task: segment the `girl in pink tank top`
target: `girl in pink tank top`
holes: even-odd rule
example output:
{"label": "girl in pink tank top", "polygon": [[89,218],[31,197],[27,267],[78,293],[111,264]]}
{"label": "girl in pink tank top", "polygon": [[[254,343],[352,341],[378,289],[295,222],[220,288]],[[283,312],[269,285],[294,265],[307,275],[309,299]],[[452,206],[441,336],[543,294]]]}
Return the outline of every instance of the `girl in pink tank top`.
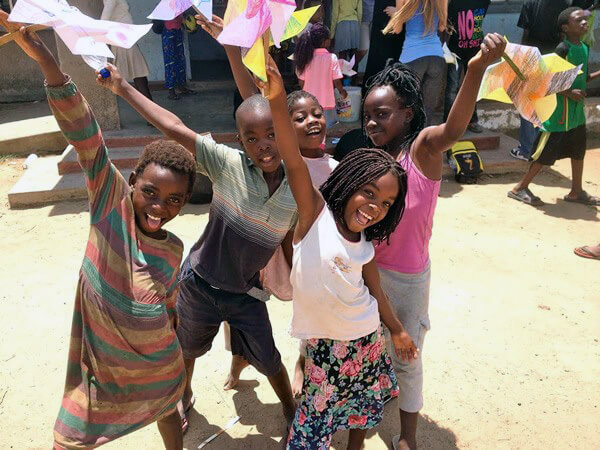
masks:
{"label": "girl in pink tank top", "polygon": [[[500,57],[505,47],[505,43],[499,34],[486,35],[481,47],[481,51],[471,60],[461,88],[445,124],[425,128],[426,119],[423,104],[423,95],[417,75],[406,66],[400,63],[391,64],[369,81],[363,107],[364,129],[374,145],[385,149],[400,162],[408,176],[408,191],[404,216],[387,243],[383,242],[376,247],[376,260],[380,273],[382,285],[394,303],[395,312],[412,335],[416,336],[418,348],[422,349],[425,331],[429,328],[428,307],[429,277],[429,242],[432,233],[433,217],[441,182],[443,155],[465,132],[472,115],[478,90],[486,68]],[[422,357],[410,364],[394,361],[401,390],[400,409],[401,435],[394,438],[394,447],[415,449],[418,412],[422,406]]]}

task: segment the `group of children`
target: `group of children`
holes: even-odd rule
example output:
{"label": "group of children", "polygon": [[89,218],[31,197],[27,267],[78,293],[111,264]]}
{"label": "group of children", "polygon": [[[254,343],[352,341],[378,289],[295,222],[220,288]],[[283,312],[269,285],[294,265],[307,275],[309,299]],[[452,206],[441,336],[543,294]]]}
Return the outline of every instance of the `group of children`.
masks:
{"label": "group of children", "polygon": [[[350,429],[348,449],[360,449],[367,431],[381,421],[386,399],[399,397],[401,435],[394,437],[394,447],[415,449],[417,417],[423,403],[421,349],[429,326],[428,309],[430,270],[428,247],[442,171],[443,153],[461,137],[470,121],[484,70],[502,55],[506,43],[498,33],[485,36],[479,52],[471,61],[446,123],[427,128],[419,78],[400,62],[390,65],[370,81],[363,105],[364,128],[374,148],[358,148],[336,165],[323,151],[326,126],[323,107],[315,96],[302,90],[286,95],[280,74],[272,60],[268,60],[268,99],[256,93],[265,83],[253,80],[243,66],[239,48],[225,47],[243,102],[235,114],[242,152],[218,143],[187,128],[178,117],[156,104],[129,85],[110,64],[111,77],[97,81],[122,98],[169,139],[148,144],[128,182],[111,163],[99,129],[87,103],[41,41],[22,27],[16,40],[26,54],[35,60],[44,74],[49,104],[64,134],[78,153],[90,199],[90,233],[77,289],[64,394],[54,433],[54,448],[91,448],[115,439],[156,421],[166,449],[182,449],[187,411],[195,404],[191,386],[195,359],[208,352],[222,322],[229,323],[231,354],[265,374],[280,400],[289,429],[287,448],[327,449],[336,430]],[[274,341],[260,274],[281,247],[291,265],[293,300],[292,336],[302,341],[299,360],[301,403],[296,407],[288,374]],[[189,197],[197,168],[214,183],[208,224],[182,265],[183,244],[162,227],[176,216]],[[211,24],[198,16],[198,23],[214,37],[221,23],[217,17]],[[9,31],[20,29],[0,11],[0,21]]]}

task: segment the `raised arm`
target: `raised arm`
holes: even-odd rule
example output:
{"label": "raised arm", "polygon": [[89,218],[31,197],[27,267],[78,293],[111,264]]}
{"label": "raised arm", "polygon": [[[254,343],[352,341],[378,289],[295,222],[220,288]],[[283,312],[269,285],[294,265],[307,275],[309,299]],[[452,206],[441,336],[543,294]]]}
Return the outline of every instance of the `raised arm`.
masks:
{"label": "raised arm", "polygon": [[486,35],[479,52],[469,63],[463,82],[445,123],[427,128],[420,132],[411,149],[411,157],[423,174],[430,179],[440,179],[442,170],[442,154],[452,146],[464,134],[472,116],[481,82],[486,68],[500,58],[506,46],[506,42],[498,33]]}
{"label": "raised arm", "polygon": [[138,91],[125,80],[114,65],[110,64],[107,67],[111,74],[111,76],[105,79],[98,75],[97,82],[125,100],[145,119],[161,131],[167,137],[179,143],[195,155],[195,151],[196,133],[185,125],[178,116],[158,105]]}
{"label": "raised arm", "polygon": [[103,0],[103,10],[101,16],[101,20],[111,20],[112,14],[116,5],[116,0]]}
{"label": "raised arm", "polygon": [[[285,164],[286,175],[298,207],[298,223],[295,228],[294,237],[295,242],[300,241],[306,234],[324,205],[324,201],[319,192],[314,187],[306,163],[300,153],[295,132],[288,112],[286,95],[282,78],[274,61],[269,56],[267,64],[267,73],[269,84],[269,99],[272,115],[276,141],[279,152]],[[258,80],[259,87],[264,87],[264,83]]]}
{"label": "raised arm", "polygon": [[[239,47],[223,45],[233,74],[236,85],[243,99],[247,98],[259,92],[251,75],[242,62],[241,51]],[[218,36],[223,30],[223,21],[220,17],[213,15],[213,21],[209,22],[203,15],[196,15],[195,17],[198,24],[212,37],[216,40]]]}
{"label": "raised arm", "polygon": [[392,308],[388,297],[381,287],[379,273],[374,259],[363,267],[363,277],[365,284],[368,288],[371,295],[377,300],[380,317],[384,324],[390,331],[392,340],[397,356],[406,361],[418,358],[418,351],[411,337],[405,330],[402,324],[395,314]]}

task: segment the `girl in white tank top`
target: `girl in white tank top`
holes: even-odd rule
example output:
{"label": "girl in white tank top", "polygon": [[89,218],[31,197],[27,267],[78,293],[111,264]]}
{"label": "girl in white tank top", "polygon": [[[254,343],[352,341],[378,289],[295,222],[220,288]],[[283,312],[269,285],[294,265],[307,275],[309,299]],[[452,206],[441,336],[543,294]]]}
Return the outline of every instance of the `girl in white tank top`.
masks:
{"label": "girl in white tank top", "polygon": [[268,61],[269,95],[277,145],[286,167],[286,175],[298,206],[298,221],[294,234],[294,252],[291,279],[294,296],[294,313],[292,321],[292,334],[296,337],[307,339],[303,394],[288,440],[288,448],[328,448],[334,432],[350,428],[349,445],[360,447],[368,430],[381,422],[384,398],[398,395],[394,372],[386,350],[380,320],[389,328],[397,355],[406,360],[417,359],[418,350],[391,309],[389,301],[380,286],[372,241],[380,242],[390,235],[402,216],[406,191],[406,174],[395,160],[379,149],[363,149],[347,156],[318,191],[314,189],[306,163],[299,152],[296,135],[288,114],[283,82],[274,62]]}

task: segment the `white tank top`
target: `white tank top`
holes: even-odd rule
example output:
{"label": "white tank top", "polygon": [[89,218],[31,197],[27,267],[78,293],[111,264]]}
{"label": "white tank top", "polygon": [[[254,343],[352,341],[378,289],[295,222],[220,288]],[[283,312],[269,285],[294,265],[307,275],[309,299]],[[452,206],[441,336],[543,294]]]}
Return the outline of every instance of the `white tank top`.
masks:
{"label": "white tank top", "polygon": [[349,242],[338,232],[332,212],[325,206],[305,237],[298,243],[293,245],[293,264],[290,278],[293,289],[293,314],[291,328],[292,336],[302,339],[319,339],[354,340],[376,331],[380,322],[377,301],[371,296],[362,276],[362,267],[374,258],[374,249],[372,244],[366,241],[363,233],[359,242]]}

